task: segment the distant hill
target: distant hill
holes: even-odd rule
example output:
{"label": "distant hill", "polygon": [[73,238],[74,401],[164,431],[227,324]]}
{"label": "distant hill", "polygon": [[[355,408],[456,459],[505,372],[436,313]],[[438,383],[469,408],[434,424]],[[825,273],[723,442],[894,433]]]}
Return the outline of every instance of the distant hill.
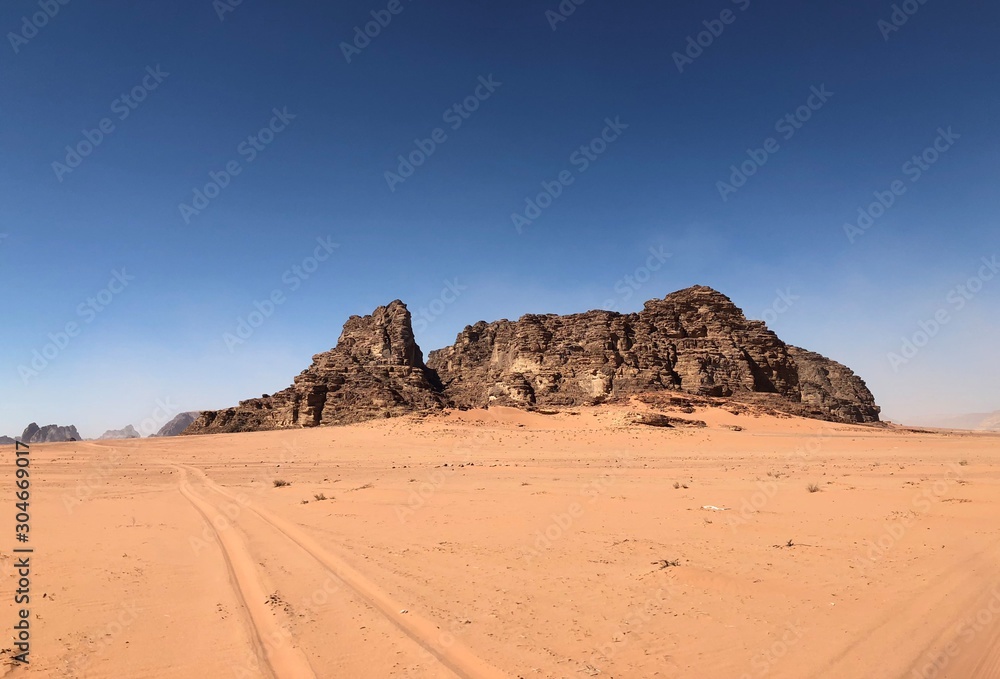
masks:
{"label": "distant hill", "polygon": [[981,431],[1000,431],[1000,410],[989,413],[975,413],[952,416],[938,416],[925,419],[922,423],[926,426],[932,426],[945,428],[962,429]]}
{"label": "distant hill", "polygon": [[140,438],[140,433],[130,424],[124,428],[119,430],[108,430],[98,438],[99,440],[114,439],[123,439]]}
{"label": "distant hill", "polygon": [[12,445],[16,443],[15,439],[8,436],[0,436],[0,445]]}
{"label": "distant hill", "polygon": [[177,415],[152,436],[159,437],[166,437],[179,435],[186,429],[200,416],[201,411],[189,411]]}
{"label": "distant hill", "polygon": [[62,426],[53,424],[40,427],[35,423],[31,423],[25,429],[20,438],[21,441],[27,443],[44,443],[74,441],[79,441],[83,439],[74,425]]}

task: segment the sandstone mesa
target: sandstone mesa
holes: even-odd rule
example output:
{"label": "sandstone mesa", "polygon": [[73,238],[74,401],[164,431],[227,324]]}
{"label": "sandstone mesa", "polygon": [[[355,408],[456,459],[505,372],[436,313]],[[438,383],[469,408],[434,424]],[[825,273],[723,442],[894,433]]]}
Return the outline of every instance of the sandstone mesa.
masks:
{"label": "sandstone mesa", "polygon": [[762,321],[748,320],[728,297],[710,288],[697,285],[645,303],[643,311],[627,314],[600,310],[568,315],[526,315],[516,321],[479,322],[463,329],[452,346],[431,352],[426,363],[413,335],[409,310],[398,299],[366,316],[349,318],[335,348],[314,356],[312,365],[295,378],[293,385],[275,394],[247,400],[232,408],[204,412],[183,432],[187,435],[336,425],[447,408],[578,406],[623,401],[656,391],[766,403],[770,408],[814,418],[851,423],[878,423],[880,409],[863,380],[847,367],[818,354],[783,343]]}

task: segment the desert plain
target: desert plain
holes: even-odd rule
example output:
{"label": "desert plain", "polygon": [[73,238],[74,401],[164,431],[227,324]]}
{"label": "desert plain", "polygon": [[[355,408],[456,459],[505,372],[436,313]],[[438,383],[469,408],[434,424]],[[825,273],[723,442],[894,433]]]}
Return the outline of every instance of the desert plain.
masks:
{"label": "desert plain", "polygon": [[[529,412],[508,408],[449,410],[343,426],[233,434],[31,445],[31,664],[11,664],[16,587],[13,509],[0,558],[3,627],[8,630],[0,676],[139,679],[206,677],[343,678],[570,678],[799,679],[803,678],[990,679],[1000,674],[1000,435],[832,423],[719,406],[669,415],[706,425],[659,427],[637,424],[633,415],[646,406],[633,404]],[[3,458],[13,479],[13,447],[4,447]]]}

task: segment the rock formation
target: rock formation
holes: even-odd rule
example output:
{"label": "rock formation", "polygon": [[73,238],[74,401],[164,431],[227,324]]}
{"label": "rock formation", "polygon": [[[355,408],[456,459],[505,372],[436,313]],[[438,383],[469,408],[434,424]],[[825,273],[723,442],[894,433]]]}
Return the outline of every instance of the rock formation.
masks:
{"label": "rock formation", "polygon": [[24,431],[19,439],[25,443],[46,443],[72,441],[80,441],[82,438],[74,425],[65,426],[51,425],[40,427],[35,423],[31,423]]}
{"label": "rock formation", "polygon": [[673,390],[705,396],[734,397],[755,393],[774,393],[793,403],[811,405],[818,415],[849,422],[877,422],[879,409],[863,381],[847,367],[816,354],[784,344],[762,321],[750,321],[727,297],[710,288],[697,286],[646,303],[642,311],[632,314],[597,311],[565,316],[528,314],[517,321],[479,322],[460,333],[454,345],[431,353],[427,364],[439,375],[451,402],[458,406],[483,407],[491,404],[520,406],[596,404],[650,391]]}
{"label": "rock formation", "polygon": [[353,316],[348,320],[334,349],[314,356],[312,365],[295,378],[293,386],[274,394],[243,401],[236,408],[205,412],[183,433],[188,434],[228,432],[352,423],[378,418],[396,416],[424,409],[440,409],[447,404],[436,376],[424,364],[422,354],[414,339],[409,311],[401,301],[397,300],[365,317]]}
{"label": "rock formation", "polygon": [[33,437],[40,429],[37,423],[31,422],[24,430],[19,438],[19,440],[25,443],[30,443]]}
{"label": "rock formation", "polygon": [[108,430],[98,438],[99,440],[114,439],[125,439],[140,438],[139,432],[130,424],[124,428],[119,430]]}
{"label": "rock formation", "polygon": [[5,435],[0,437],[0,445],[14,445],[17,441],[15,439]]}
{"label": "rock formation", "polygon": [[201,413],[200,411],[191,411],[178,414],[165,424],[155,433],[150,436],[156,437],[167,437],[180,435],[188,426],[198,418]]}
{"label": "rock formation", "polygon": [[845,366],[814,353],[785,344],[760,321],[750,321],[725,295],[698,285],[646,303],[642,311],[632,314],[598,311],[569,315],[527,315],[516,321],[480,322],[465,328],[451,347],[431,352],[426,365],[413,337],[409,311],[397,300],[365,317],[350,317],[334,350],[315,355],[311,366],[294,379],[294,385],[278,393],[244,401],[234,408],[205,412],[183,433],[192,434],[343,424],[443,407],[533,406],[575,406],[625,400],[632,396],[660,391],[785,403],[789,412],[844,422],[877,422],[879,409],[864,382]]}

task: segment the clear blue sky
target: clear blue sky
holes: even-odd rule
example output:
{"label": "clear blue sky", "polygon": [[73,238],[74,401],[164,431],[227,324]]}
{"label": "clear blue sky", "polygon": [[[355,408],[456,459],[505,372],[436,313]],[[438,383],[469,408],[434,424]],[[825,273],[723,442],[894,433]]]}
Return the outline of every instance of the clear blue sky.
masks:
{"label": "clear blue sky", "polygon": [[[0,343],[0,434],[18,434],[27,422],[77,424],[85,437],[152,417],[158,398],[183,410],[221,407],[287,386],[313,355],[334,345],[345,319],[396,299],[440,312],[416,328],[423,352],[448,344],[467,323],[539,312],[574,312],[613,305],[624,312],[692,283],[710,285],[729,295],[752,318],[766,318],[783,339],[847,363],[867,380],[888,418],[915,421],[923,415],[1000,409],[1000,362],[997,358],[1000,276],[986,282],[961,307],[947,296],[1000,251],[998,239],[1000,6],[930,0],[891,33],[892,2],[805,3],[719,0],[713,3],[585,2],[557,23],[552,2],[400,2],[376,38],[346,59],[342,44],[391,2],[347,0],[335,3],[244,1],[219,17],[221,1],[68,3],[42,22],[37,1],[11,0],[0,9],[0,235],[0,300],[5,326]],[[843,227],[897,179],[907,191],[852,244]],[[893,366],[888,356],[942,308],[949,321],[907,362]],[[282,303],[242,344],[227,346],[224,336],[277,289]],[[572,180],[532,223],[517,230],[511,216],[562,174]],[[178,208],[228,164],[240,172],[196,215]],[[736,192],[718,186],[771,137],[773,154]],[[438,135],[435,150],[404,182],[386,181],[415,143]],[[69,322],[78,331],[35,376],[21,371]],[[306,279],[295,273],[326,237],[338,246]],[[943,151],[919,173],[903,165],[936,141]],[[721,28],[690,61],[677,58],[702,31]],[[672,254],[648,279],[642,270],[651,248]],[[782,314],[773,311],[778,289],[798,297]],[[603,133],[614,141],[591,146],[592,161],[573,154]],[[775,124],[812,102],[806,122]],[[627,275],[645,280],[626,300]],[[449,280],[461,293],[438,302]],[[102,289],[122,270],[130,281]],[[91,153],[68,159],[67,145]],[[939,127],[960,137],[937,141]],[[628,128],[604,131],[616,118]]]}

